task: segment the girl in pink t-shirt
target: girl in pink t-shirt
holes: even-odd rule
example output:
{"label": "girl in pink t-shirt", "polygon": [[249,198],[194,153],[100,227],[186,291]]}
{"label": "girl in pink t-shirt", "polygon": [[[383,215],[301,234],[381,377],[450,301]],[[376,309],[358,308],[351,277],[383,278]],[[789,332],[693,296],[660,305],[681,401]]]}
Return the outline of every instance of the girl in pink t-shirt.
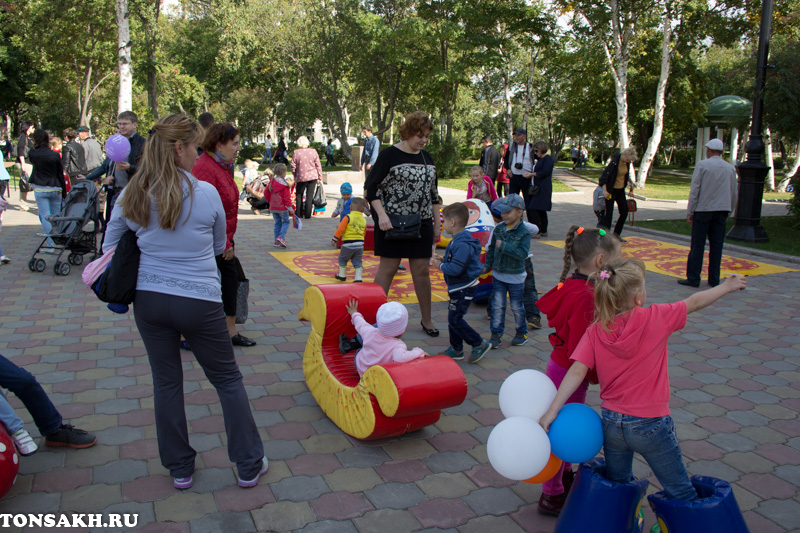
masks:
{"label": "girl in pink t-shirt", "polygon": [[[565,240],[564,267],[558,285],[539,299],[536,304],[540,311],[547,316],[549,326],[556,330],[548,337],[553,348],[545,373],[558,388],[573,362],[570,358],[587,329],[594,320],[594,283],[589,280],[589,275],[599,271],[606,263],[621,257],[621,241],[615,234],[602,230],[586,228],[573,225],[568,232]],[[556,516],[560,513],[574,478],[570,463],[563,463],[555,476],[544,483],[537,510],[542,514]],[[586,393],[590,382],[597,383],[596,375],[592,372],[588,379],[584,379],[565,403],[585,403]],[[567,277],[574,262],[576,268],[572,275]]]}
{"label": "girl in pink t-shirt", "polygon": [[638,259],[612,260],[595,277],[595,308],[597,320],[588,329],[570,358],[573,363],[548,411],[539,420],[546,431],[566,401],[583,381],[590,369],[596,369],[601,391],[606,477],[613,482],[626,483],[632,480],[633,452],[640,452],[671,499],[694,500],[697,494],[688,477],[669,410],[668,337],[685,326],[687,314],[707,307],[723,296],[746,287],[746,278],[735,275],[714,288],[694,294],[685,300],[670,304],[657,304],[646,307],[645,264]]}

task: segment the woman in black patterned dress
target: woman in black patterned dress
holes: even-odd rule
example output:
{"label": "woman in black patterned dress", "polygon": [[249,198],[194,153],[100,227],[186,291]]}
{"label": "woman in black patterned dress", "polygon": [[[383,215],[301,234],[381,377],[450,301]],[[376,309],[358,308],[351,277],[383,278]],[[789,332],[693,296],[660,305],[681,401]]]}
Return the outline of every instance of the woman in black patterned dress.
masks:
{"label": "woman in black patterned dress", "polygon": [[[413,282],[422,317],[421,326],[428,335],[434,337],[439,335],[439,331],[435,328],[431,316],[431,284],[429,274],[429,264],[434,244],[438,239],[440,231],[439,211],[441,206],[434,163],[430,155],[423,149],[433,128],[432,120],[423,112],[417,111],[407,115],[399,130],[402,141],[382,151],[372,168],[365,184],[366,198],[372,208],[373,218],[376,222],[375,233],[375,255],[381,258],[375,280],[388,295],[391,284],[402,258],[408,258]],[[422,221],[421,238],[412,240],[385,240],[385,232],[393,226],[388,214],[410,215],[419,213]]]}

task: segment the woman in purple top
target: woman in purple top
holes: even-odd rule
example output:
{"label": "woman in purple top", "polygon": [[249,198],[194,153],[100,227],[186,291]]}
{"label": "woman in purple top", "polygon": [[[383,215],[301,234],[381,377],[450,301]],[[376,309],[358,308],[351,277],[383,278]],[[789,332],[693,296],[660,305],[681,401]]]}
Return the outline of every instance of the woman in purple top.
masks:
{"label": "woman in purple top", "polygon": [[192,346],[194,355],[219,396],[225,423],[229,459],[237,465],[239,487],[254,487],[268,468],[261,439],[254,421],[226,325],[215,257],[226,248],[226,220],[220,196],[213,185],[198,180],[190,174],[198,157],[196,147],[205,135],[199,125],[183,115],[170,115],[159,120],[151,131],[138,170],[116,202],[107,230],[103,250],[108,253],[128,229],[135,232],[141,253],[136,291],[133,306],[135,320],[147,352],[153,375],[154,402],[159,452],[163,466],[169,470],[176,489],[187,489],[192,486],[196,452],[189,443],[183,396],[183,377],[179,341],[181,333]]}

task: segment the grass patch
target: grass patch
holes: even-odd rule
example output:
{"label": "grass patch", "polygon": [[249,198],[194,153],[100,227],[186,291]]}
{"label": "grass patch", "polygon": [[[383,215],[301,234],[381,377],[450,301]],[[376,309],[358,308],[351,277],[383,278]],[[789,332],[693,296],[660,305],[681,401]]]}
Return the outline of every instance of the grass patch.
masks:
{"label": "grass patch", "polygon": [[[739,241],[726,240],[726,243],[762,250],[795,256],[800,256],[800,229],[794,226],[794,218],[787,216],[761,217],[761,223],[770,239],[769,243],[759,244],[747,243]],[[685,219],[679,220],[656,220],[636,221],[637,226],[683,235],[691,235],[691,227]],[[729,217],[727,224],[726,232],[730,230],[734,223],[733,217]]]}
{"label": "grass patch", "polygon": [[[677,169],[671,172],[665,172],[658,168],[651,172],[651,176],[647,180],[645,189],[635,189],[636,193],[648,198],[674,200],[688,200],[691,183],[692,169]],[[602,168],[584,169],[572,171],[575,173],[595,180],[599,179]],[[778,193],[765,190],[763,196],[763,200],[790,199],[793,193]]]}

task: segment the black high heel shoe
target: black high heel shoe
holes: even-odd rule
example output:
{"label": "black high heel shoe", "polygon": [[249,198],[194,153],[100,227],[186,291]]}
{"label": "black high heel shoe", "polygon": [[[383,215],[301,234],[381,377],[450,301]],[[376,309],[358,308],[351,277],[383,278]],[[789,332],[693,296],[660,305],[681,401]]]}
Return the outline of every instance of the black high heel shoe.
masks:
{"label": "black high heel shoe", "polygon": [[438,337],[440,333],[438,329],[434,328],[429,329],[424,326],[422,322],[420,324],[423,330],[428,336],[433,337]]}

